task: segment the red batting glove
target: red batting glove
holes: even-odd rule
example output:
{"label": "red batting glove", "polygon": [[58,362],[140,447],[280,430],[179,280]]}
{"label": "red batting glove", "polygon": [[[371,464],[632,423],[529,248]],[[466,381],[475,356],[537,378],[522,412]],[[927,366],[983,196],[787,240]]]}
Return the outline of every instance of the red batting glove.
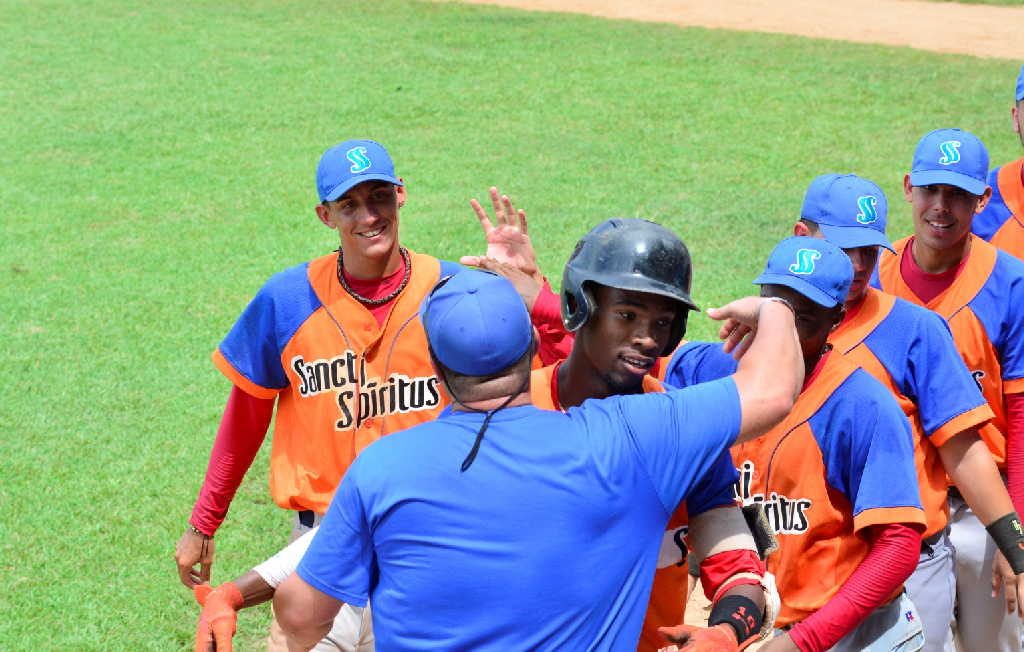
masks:
{"label": "red batting glove", "polygon": [[711,627],[700,627],[683,624],[671,627],[658,627],[658,632],[670,642],[677,645],[676,649],[680,652],[737,652],[739,648],[736,632],[730,625],[722,623]]}
{"label": "red batting glove", "polygon": [[232,638],[236,630],[237,612],[242,606],[244,599],[234,582],[227,582],[214,588],[208,584],[195,585],[194,595],[197,602],[203,607],[200,614],[195,637],[195,652],[208,652],[213,649],[222,652],[232,652]]}

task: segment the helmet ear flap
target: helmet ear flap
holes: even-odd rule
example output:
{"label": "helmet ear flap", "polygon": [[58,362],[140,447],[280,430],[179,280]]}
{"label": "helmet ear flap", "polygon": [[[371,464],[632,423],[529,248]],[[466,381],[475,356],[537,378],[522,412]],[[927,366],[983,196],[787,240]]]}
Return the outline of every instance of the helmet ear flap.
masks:
{"label": "helmet ear flap", "polygon": [[565,282],[562,293],[562,312],[563,322],[568,332],[575,332],[585,324],[594,310],[596,305],[592,291],[585,282],[578,284]]}
{"label": "helmet ear flap", "polygon": [[684,307],[681,307],[680,313],[673,321],[669,338],[660,356],[670,356],[678,346],[686,332],[688,316],[690,311]]}

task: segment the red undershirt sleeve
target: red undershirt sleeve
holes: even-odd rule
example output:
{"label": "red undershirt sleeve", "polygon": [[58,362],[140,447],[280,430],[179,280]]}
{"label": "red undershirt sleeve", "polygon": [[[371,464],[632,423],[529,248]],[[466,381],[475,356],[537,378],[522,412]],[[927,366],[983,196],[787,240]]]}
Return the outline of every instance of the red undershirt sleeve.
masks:
{"label": "red undershirt sleeve", "polygon": [[531,314],[531,320],[538,333],[539,339],[538,354],[544,366],[566,359],[572,348],[574,336],[566,330],[561,319],[561,311],[560,298],[554,293],[546,279],[535,301]]}
{"label": "red undershirt sleeve", "polygon": [[1024,393],[1006,394],[1004,399],[1007,413],[1006,456],[1005,462],[1007,475],[1008,491],[1016,512],[1020,515],[1024,510]]}
{"label": "red undershirt sleeve", "polygon": [[231,502],[246,472],[251,465],[267,433],[273,411],[275,399],[255,398],[233,385],[215,440],[204,480],[190,518],[190,523],[203,533],[212,536],[224,520]]}
{"label": "red undershirt sleeve", "polygon": [[724,551],[710,556],[702,561],[699,569],[701,585],[706,597],[713,602],[721,598],[723,594],[734,587],[746,584],[761,584],[757,579],[747,577],[729,580],[736,575],[742,573],[750,573],[759,576],[763,576],[765,572],[765,566],[754,551],[742,549]]}
{"label": "red undershirt sleeve", "polygon": [[823,607],[790,629],[789,636],[802,652],[822,652],[830,648],[862,622],[871,612],[891,598],[916,567],[920,553],[920,533],[909,525],[897,523],[870,527],[865,534],[870,542],[869,552],[840,589]]}

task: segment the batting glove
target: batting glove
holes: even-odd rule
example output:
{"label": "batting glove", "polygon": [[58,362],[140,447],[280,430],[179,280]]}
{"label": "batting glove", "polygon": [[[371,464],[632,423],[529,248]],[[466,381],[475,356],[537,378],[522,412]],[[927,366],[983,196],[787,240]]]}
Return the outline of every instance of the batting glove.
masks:
{"label": "batting glove", "polygon": [[222,652],[232,652],[232,638],[236,630],[237,612],[242,606],[244,599],[234,582],[227,582],[214,588],[208,584],[195,585],[194,595],[197,602],[202,606],[195,636],[195,652],[208,652],[213,649]]}

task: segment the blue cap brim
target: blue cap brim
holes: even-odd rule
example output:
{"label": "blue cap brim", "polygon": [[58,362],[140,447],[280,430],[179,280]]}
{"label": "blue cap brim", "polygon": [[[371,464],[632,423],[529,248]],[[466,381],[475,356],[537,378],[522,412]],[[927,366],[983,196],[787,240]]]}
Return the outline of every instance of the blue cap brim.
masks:
{"label": "blue cap brim", "polygon": [[827,241],[842,249],[848,249],[871,246],[880,246],[896,253],[885,234],[873,228],[857,226],[841,226],[827,225],[818,223],[818,227],[825,236]]}
{"label": "blue cap brim", "polygon": [[752,283],[756,285],[765,285],[769,284],[786,286],[792,289],[823,307],[830,308],[836,306],[839,302],[821,290],[804,280],[797,277],[783,274],[776,274],[764,273],[756,278]]}
{"label": "blue cap brim", "polygon": [[397,186],[403,186],[403,182],[392,176],[384,174],[368,174],[350,178],[345,182],[337,186],[321,199],[321,201],[333,201],[339,198],[349,190],[359,184],[370,181],[385,181]]}
{"label": "blue cap brim", "polygon": [[974,195],[979,196],[983,195],[988,186],[985,180],[980,181],[972,177],[950,170],[929,170],[925,171],[910,172],[910,181],[912,186],[923,186],[940,184],[958,187]]}

